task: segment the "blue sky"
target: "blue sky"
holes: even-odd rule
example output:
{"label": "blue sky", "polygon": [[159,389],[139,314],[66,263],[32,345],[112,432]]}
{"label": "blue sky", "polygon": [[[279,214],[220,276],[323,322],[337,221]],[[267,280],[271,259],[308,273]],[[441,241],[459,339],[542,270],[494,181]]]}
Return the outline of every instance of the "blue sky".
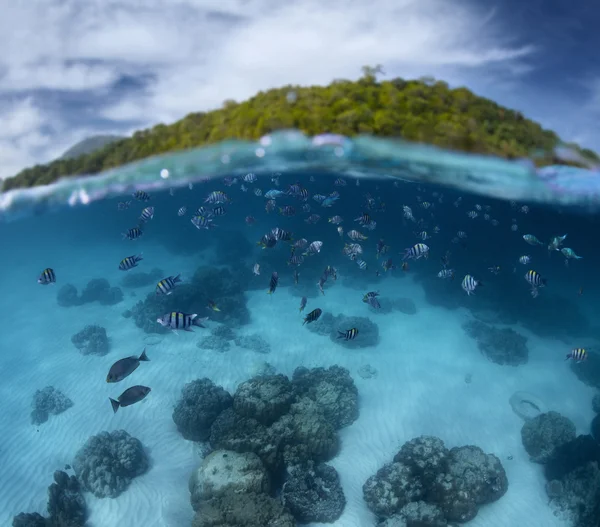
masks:
{"label": "blue sky", "polygon": [[170,123],[193,111],[215,109],[227,98],[242,100],[260,90],[289,83],[324,84],[335,78],[357,78],[362,65],[383,64],[387,77],[432,75],[453,85],[465,85],[480,94],[513,108],[557,131],[564,138],[600,150],[600,60],[596,59],[600,43],[600,4],[587,0],[368,0],[293,0],[284,3],[277,0],[33,0],[26,2],[3,2],[0,31],[0,178],[13,175],[24,167],[56,158],[74,143],[95,133],[126,133],[161,122]]}

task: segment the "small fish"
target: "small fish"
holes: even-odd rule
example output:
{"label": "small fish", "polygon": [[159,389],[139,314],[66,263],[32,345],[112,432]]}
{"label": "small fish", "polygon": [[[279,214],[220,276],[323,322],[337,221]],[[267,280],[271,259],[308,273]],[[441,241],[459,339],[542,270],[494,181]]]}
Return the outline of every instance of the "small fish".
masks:
{"label": "small fish", "polygon": [[255,196],[259,197],[262,196],[262,190],[259,188],[255,188],[254,191]]}
{"label": "small fish", "polygon": [[255,263],[253,267],[253,273],[255,276],[259,276],[260,274],[260,265],[259,263]]}
{"label": "small fish", "polygon": [[121,359],[115,362],[110,368],[106,380],[107,383],[114,383],[119,382],[128,376],[136,370],[142,361],[150,361],[146,354],[145,348],[139,357],[132,356]]}
{"label": "small fish", "polygon": [[276,203],[275,200],[271,199],[272,200],[268,200],[265,205],[265,211],[268,213],[272,212],[276,207]]}
{"label": "small fish", "polygon": [[287,264],[289,265],[293,265],[300,266],[304,261],[304,257],[301,255],[292,255],[288,260]]}
{"label": "small fish", "polygon": [[525,241],[529,244],[534,246],[537,245],[542,245],[544,244],[533,235],[529,234],[524,234],[523,237],[524,241]]}
{"label": "small fish", "polygon": [[392,270],[396,268],[394,264],[393,263],[392,259],[387,259],[386,261],[382,262],[382,268],[387,272],[388,270]]}
{"label": "small fish", "polygon": [[338,339],[342,338],[347,341],[355,339],[359,332],[360,331],[356,328],[351,328],[351,329],[344,331],[339,331],[338,329]]}
{"label": "small fish", "polygon": [[177,283],[181,282],[180,274],[174,276],[170,276],[163,279],[158,282],[156,288],[156,294],[170,295],[175,287]]}
{"label": "small fish", "polygon": [[578,363],[579,363],[587,359],[588,354],[585,348],[576,348],[571,350],[571,352],[567,355],[565,360],[573,359],[574,360]]}
{"label": "small fish", "polygon": [[166,314],[156,320],[158,323],[175,331],[182,328],[184,331],[193,332],[190,326],[195,326],[205,328],[203,324],[204,321],[208,320],[208,317],[199,318],[197,314],[188,314],[174,311]]}
{"label": "small fish", "polygon": [[147,222],[153,218],[155,209],[153,209],[155,208],[150,206],[143,209],[141,214],[139,218],[139,220],[142,224]]}
{"label": "small fish", "polygon": [[469,295],[474,294],[474,292],[478,286],[482,286],[483,284],[472,276],[467,274],[462,281],[461,286],[465,292]]}
{"label": "small fish", "polygon": [[389,250],[389,246],[385,245],[384,239],[380,239],[377,243],[376,248],[376,258],[378,259],[380,255],[387,253]]}
{"label": "small fish", "polygon": [[184,206],[182,206],[178,211],[178,216],[181,217],[185,215],[187,211],[187,208]]}
{"label": "small fish", "polygon": [[207,305],[208,308],[216,312],[220,312],[221,310],[219,309],[214,301],[209,299]]}
{"label": "small fish", "polygon": [[139,239],[143,234],[143,231],[138,227],[132,227],[134,228],[130,228],[127,232],[123,233],[122,234],[122,239],[126,239],[131,240]]}
{"label": "small fish", "polygon": [[245,223],[248,225],[253,225],[255,222],[256,221],[254,217],[252,216],[246,216],[245,219]]}
{"label": "small fish", "polygon": [[340,237],[343,237],[344,233],[343,227],[339,226],[337,227],[337,231]]}
{"label": "small fish", "polygon": [[552,238],[548,246],[548,251],[550,251],[554,250],[559,251],[562,244],[568,235],[566,234],[562,236],[556,236]]}
{"label": "small fish", "polygon": [[358,240],[363,241],[367,239],[368,237],[363,235],[363,234],[355,230],[351,230],[347,232],[348,237],[354,241]]}
{"label": "small fish", "polygon": [[126,210],[128,209],[131,204],[131,201],[122,201],[117,203],[117,208],[119,211]]}
{"label": "small fish", "polygon": [[525,280],[529,283],[535,288],[543,287],[547,285],[547,281],[539,275],[539,273],[534,270],[529,270],[525,276]]}
{"label": "small fish", "polygon": [[293,273],[294,284],[297,285],[298,285],[299,279],[299,273],[297,269],[295,269]]}
{"label": "small fish", "polygon": [[139,201],[146,202],[150,200],[150,195],[144,191],[140,190],[136,190],[132,195],[133,198]]}
{"label": "small fish", "polygon": [[204,203],[216,204],[229,203],[230,201],[229,197],[225,193],[221,191],[212,191],[207,197],[204,201]]}
{"label": "small fish", "polygon": [[307,297],[302,297],[299,310],[301,313],[304,310],[307,304]]}
{"label": "small fish", "polygon": [[531,261],[531,257],[527,255],[522,255],[518,260],[520,264],[526,265],[530,263]]}
{"label": "small fish", "polygon": [[225,215],[226,214],[226,210],[225,208],[221,206],[218,206],[213,208],[212,213],[216,217]]}
{"label": "small fish", "polygon": [[305,253],[303,253],[304,256],[311,255],[313,255],[319,253],[323,245],[323,242],[319,241],[313,241],[308,247]]}
{"label": "small fish", "polygon": [[304,319],[303,325],[307,323],[311,323],[317,320],[318,320],[322,313],[322,311],[320,308],[316,308],[307,315]]}
{"label": "small fish", "polygon": [[130,387],[126,390],[119,396],[117,400],[109,398],[112,406],[113,412],[116,413],[119,407],[126,407],[141,401],[146,397],[151,390],[151,388],[139,385]]}
{"label": "small fish", "polygon": [[470,219],[474,219],[478,217],[478,213],[475,211],[469,211],[467,214],[467,215]]}
{"label": "small fish", "polygon": [[289,217],[293,216],[297,213],[294,207],[290,205],[286,205],[288,206],[281,207],[279,208],[279,212],[281,216]]}
{"label": "small fish", "polygon": [[51,284],[56,282],[56,278],[54,270],[51,268],[47,268],[42,271],[38,280],[37,279],[38,284],[46,285]]}
{"label": "small fish", "polygon": [[122,259],[119,265],[119,270],[127,271],[137,266],[139,261],[143,260],[141,253],[140,255],[134,255],[126,257]]}
{"label": "small fish", "polygon": [[454,278],[455,273],[453,269],[451,269],[443,268],[437,275],[438,278],[446,279],[450,278],[449,279],[453,280]]}
{"label": "small fish", "polygon": [[582,257],[578,256],[573,250],[573,249],[565,247],[565,248],[560,249],[560,252],[568,259],[582,259]]}
{"label": "small fish", "polygon": [[492,274],[497,275],[500,273],[500,266],[491,266],[493,267],[489,267],[488,269]]}
{"label": "small fish", "polygon": [[421,257],[428,258],[429,251],[429,247],[422,243],[416,243],[413,247],[405,249],[405,254],[404,252],[403,260],[410,259],[420,259]]}
{"label": "small fish", "polygon": [[242,177],[244,182],[249,183],[253,183],[257,181],[257,176],[253,173],[249,173]]}
{"label": "small fish", "polygon": [[304,220],[306,223],[314,225],[320,221],[320,215],[316,214],[311,214],[309,217]]}
{"label": "small fish", "polygon": [[343,222],[343,218],[341,216],[337,215],[334,216],[328,219],[328,222],[335,224],[333,225],[338,225],[342,223]]}
{"label": "small fish", "polygon": [[326,277],[321,277],[319,280],[318,284],[317,284],[322,295],[324,295],[324,287],[323,287],[326,281]]}
{"label": "small fish", "polygon": [[269,289],[268,294],[273,294],[275,291],[278,285],[279,277],[278,279],[278,274],[277,272],[273,272],[270,279],[270,285]]}
{"label": "small fish", "polygon": [[368,267],[367,263],[364,260],[360,259],[358,260],[356,260],[356,262],[358,266],[361,270],[366,270]]}

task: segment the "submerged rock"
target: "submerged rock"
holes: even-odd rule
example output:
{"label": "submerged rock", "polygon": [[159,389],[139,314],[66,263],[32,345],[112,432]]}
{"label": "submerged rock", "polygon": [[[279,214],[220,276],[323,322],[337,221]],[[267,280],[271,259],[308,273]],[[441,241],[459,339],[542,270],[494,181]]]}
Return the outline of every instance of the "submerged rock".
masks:
{"label": "submerged rock", "polygon": [[578,363],[575,361],[571,361],[571,368],[578,378],[587,385],[600,389],[600,352],[591,350],[588,350],[587,355],[587,360]]}
{"label": "submerged rock", "polygon": [[413,476],[411,469],[404,464],[395,462],[386,464],[367,480],[363,486],[363,495],[368,507],[379,517],[386,518],[399,512],[401,508],[411,502],[421,500],[424,496],[424,490],[421,482]]}
{"label": "submerged rock", "polygon": [[241,336],[234,339],[236,346],[254,351],[258,353],[266,354],[270,353],[271,349],[270,345],[264,338],[257,334],[251,334],[253,335]]}
{"label": "submerged rock", "polygon": [[47,421],[50,415],[58,415],[73,406],[73,402],[65,395],[60,391],[51,386],[47,386],[41,390],[36,390],[32,403],[31,422],[35,425],[39,425]]}
{"label": "submerged rock", "polygon": [[521,430],[522,443],[527,453],[531,456],[531,460],[537,463],[546,463],[552,454],[555,448],[576,438],[576,432],[575,425],[567,418],[554,411],[550,411],[525,422]]}
{"label": "submerged rock", "polygon": [[482,353],[486,355],[491,361],[503,365],[509,365],[516,366],[527,363],[528,357],[527,338],[513,330],[509,328],[499,329],[477,320],[472,320],[463,324],[462,327],[469,336],[477,340],[478,347]]}
{"label": "submerged rock", "polygon": [[284,374],[255,377],[239,385],[234,396],[234,409],[238,414],[253,418],[266,425],[270,425],[288,411],[295,397],[292,384]]}
{"label": "submerged rock", "polygon": [[105,328],[97,325],[89,325],[71,337],[71,340],[75,347],[84,355],[92,354],[101,355],[106,355],[110,349],[110,342]]}

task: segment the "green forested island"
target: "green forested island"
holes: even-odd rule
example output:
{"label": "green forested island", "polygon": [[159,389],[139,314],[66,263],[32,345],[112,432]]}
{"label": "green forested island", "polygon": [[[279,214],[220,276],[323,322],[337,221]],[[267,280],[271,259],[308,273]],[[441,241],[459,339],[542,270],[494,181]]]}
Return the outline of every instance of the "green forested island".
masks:
{"label": "green forested island", "polygon": [[[328,132],[346,135],[369,134],[385,137],[396,137],[461,151],[498,155],[506,158],[529,157],[535,153],[538,164],[557,163],[552,152],[561,139],[553,132],[544,129],[537,123],[527,119],[520,113],[500,106],[491,100],[477,96],[465,88],[450,89],[446,83],[429,78],[415,80],[393,79],[379,82],[376,77],[380,67],[365,67],[361,78],[357,81],[337,80],[326,86],[301,87],[292,85],[259,93],[245,102],[225,101],[222,108],[213,111],[193,113],[170,125],[159,124],[150,129],[138,131],[131,137],[115,141],[94,152],[29,168],[4,181],[2,190],[48,184],[64,176],[96,173],[153,155],[205,145],[227,139],[255,140],[268,133],[280,129],[295,128],[312,135]],[[594,152],[571,145],[582,157],[595,161],[600,160]]]}

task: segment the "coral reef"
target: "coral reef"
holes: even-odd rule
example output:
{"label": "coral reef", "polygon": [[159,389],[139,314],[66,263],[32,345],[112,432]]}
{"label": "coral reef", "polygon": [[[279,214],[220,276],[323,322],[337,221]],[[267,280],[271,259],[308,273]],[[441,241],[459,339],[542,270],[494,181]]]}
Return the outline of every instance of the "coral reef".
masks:
{"label": "coral reef", "polygon": [[89,438],[83,447],[77,452],[73,464],[73,468],[84,489],[91,492],[98,498],[116,497],[126,490],[132,479],[144,473],[149,469],[150,462],[141,442],[123,430],[118,430],[111,432],[103,432]]}
{"label": "coral reef", "polygon": [[468,335],[476,340],[480,351],[484,354],[492,361],[499,364],[516,366],[526,363],[528,358],[527,338],[520,334],[509,328],[499,329],[477,320],[472,320],[463,324],[462,327]]}
{"label": "coral reef", "polygon": [[592,436],[596,441],[600,443],[600,413],[593,418],[593,419],[590,425],[590,431]]}
{"label": "coral reef", "polygon": [[218,415],[233,404],[233,399],[229,393],[221,387],[216,385],[210,379],[204,378],[189,383],[184,386],[181,397],[175,407],[172,416],[178,430],[186,440],[203,441],[208,439],[210,435],[210,428]]}
{"label": "coral reef", "polygon": [[531,460],[537,463],[546,463],[552,454],[555,448],[576,438],[576,430],[575,426],[569,419],[554,411],[545,413],[541,414],[536,417],[525,422],[521,430],[521,435],[523,446],[529,455]]}
{"label": "coral reef", "polygon": [[31,422],[35,425],[39,425],[47,421],[50,415],[57,415],[65,411],[73,405],[72,401],[60,391],[51,386],[47,386],[41,390],[36,390],[32,403]]}
{"label": "coral reef", "polygon": [[201,339],[197,344],[197,348],[204,349],[215,351],[221,353],[227,352],[231,346],[229,341],[222,338],[222,337],[211,335]]}
{"label": "coral reef", "polygon": [[323,463],[315,465],[312,461],[305,466],[295,467],[284,484],[281,495],[283,505],[289,509],[297,521],[301,523],[317,522],[322,523],[332,523],[340,517],[344,509],[346,502],[337,471],[332,467]]}
{"label": "coral reef", "polygon": [[359,368],[357,372],[359,376],[365,379],[373,378],[377,376],[377,370],[374,368],[369,364],[365,364]]}
{"label": "coral reef", "polygon": [[[405,443],[392,462],[387,464],[367,480],[363,487],[364,498],[371,510],[387,525],[414,525],[408,519],[416,525],[444,525],[448,522],[467,522],[476,516],[479,506],[499,499],[507,491],[508,483],[503,467],[497,457],[492,454],[485,454],[480,448],[470,445],[447,450],[441,439],[430,436],[422,436]],[[417,523],[427,517],[431,523]]]}
{"label": "coral reef", "polygon": [[82,302],[78,295],[77,288],[71,284],[65,284],[58,290],[57,297],[57,302],[59,306],[64,307],[80,306]]}
{"label": "coral reef", "polygon": [[594,395],[592,402],[592,408],[595,413],[600,413],[600,392]]}
{"label": "coral reef", "polygon": [[57,301],[60,306],[65,307],[79,306],[87,303],[98,302],[103,305],[113,305],[123,301],[123,291],[118,287],[111,287],[107,279],[92,279],[86,286],[79,297],[77,288],[71,284],[66,284],[60,288],[57,294]]}
{"label": "coral reef", "polygon": [[49,516],[46,518],[37,513],[21,513],[14,517],[12,527],[81,527],[85,525],[88,514],[84,497],[79,482],[75,476],[70,476],[62,471],[55,471],[53,476],[54,482],[48,488],[48,498],[47,509]]}
{"label": "coral reef", "polygon": [[265,425],[270,425],[282,415],[288,412],[295,396],[292,384],[285,375],[278,374],[267,376],[256,377],[239,385],[234,396],[233,403],[234,410],[240,415],[253,418]]}
{"label": "coral reef", "polygon": [[271,349],[270,345],[264,338],[257,334],[253,334],[251,335],[243,336],[235,338],[234,343],[235,341],[236,346],[246,349],[249,349],[255,352],[260,353],[266,354],[270,353]]}
{"label": "coral reef", "polygon": [[136,272],[127,272],[121,281],[121,286],[128,288],[139,288],[154,285],[166,275],[160,268],[154,268],[147,272],[140,271]]}
{"label": "coral reef", "polygon": [[[145,300],[138,302],[132,309],[132,317],[136,325],[141,328],[147,333],[166,333],[167,329],[156,323],[156,318],[161,315],[172,311],[182,311],[188,313],[195,313],[201,316],[209,316],[211,320],[223,323],[235,327],[250,323],[250,314],[246,306],[246,299],[244,293],[246,282],[240,280],[238,276],[227,269],[219,269],[207,267],[200,267],[194,274],[192,278],[179,285],[172,295],[157,295],[153,292],[148,294]],[[220,311],[209,311],[208,304],[209,300],[216,303]]]}
{"label": "coral reef", "polygon": [[89,325],[71,337],[71,341],[80,352],[85,355],[92,354],[105,355],[109,352],[110,344],[105,328],[97,325]]}
{"label": "coral reef", "polygon": [[571,368],[578,378],[587,385],[600,389],[600,352],[591,350],[588,350],[587,355],[587,360],[579,363],[575,361],[571,361]]}

